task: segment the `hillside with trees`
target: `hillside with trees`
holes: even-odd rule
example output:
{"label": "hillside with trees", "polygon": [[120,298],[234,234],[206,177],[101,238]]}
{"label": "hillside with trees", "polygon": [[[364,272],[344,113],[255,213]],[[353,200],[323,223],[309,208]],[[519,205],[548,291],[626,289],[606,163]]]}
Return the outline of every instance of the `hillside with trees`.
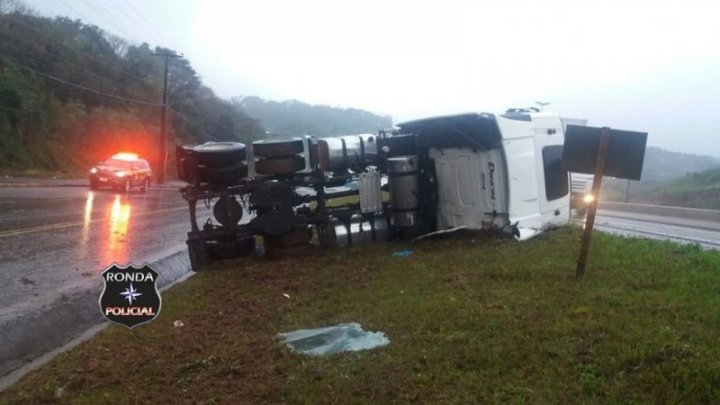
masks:
{"label": "hillside with trees", "polygon": [[392,127],[392,120],[390,116],[380,116],[367,111],[351,108],[341,108],[322,105],[312,105],[295,100],[290,100],[281,102],[264,100],[258,97],[233,98],[233,103],[242,111],[255,118],[259,119],[262,126],[273,136],[291,136],[308,134],[323,137],[362,133],[375,133],[379,130]]}
{"label": "hillside with trees", "polygon": [[[684,193],[690,190],[698,190],[709,185],[702,181],[707,173],[714,173],[713,169],[720,168],[720,158],[693,154],[674,152],[654,147],[648,147],[646,151],[641,181],[631,181],[627,201],[660,204],[671,204],[702,208],[706,208],[708,204],[701,202],[705,197],[690,198],[680,197],[675,198],[670,195],[680,191]],[[609,178],[603,181],[603,198],[608,200],[621,201],[626,200],[627,180]],[[682,186],[685,182],[690,182],[687,187]]]}
{"label": "hillside with trees", "polygon": [[[133,45],[120,38],[109,35],[98,27],[62,17],[52,19],[37,16],[14,0],[0,0],[0,169],[4,172],[24,172],[28,170],[79,173],[93,163],[119,150],[131,150],[154,159],[159,143],[159,130],[164,60],[152,53],[173,51],[160,48],[151,49],[148,44]],[[168,151],[171,159],[173,144],[203,142],[209,140],[245,140],[262,138],[266,130],[227,100],[220,99],[201,80],[187,59],[180,57],[170,59],[168,87]]]}
{"label": "hillside with trees", "polygon": [[633,199],[634,201],[664,205],[711,209],[720,209],[720,168],[695,173],[690,173],[682,177],[654,188],[644,193],[636,195]]}
{"label": "hillside with trees", "polygon": [[[17,0],[0,0],[0,173],[52,173],[82,174],[91,165],[118,151],[134,151],[156,162],[159,145],[164,60],[156,53],[175,53],[172,49],[152,48],[146,43],[137,45],[107,33],[98,27],[64,17],[48,18],[38,16]],[[266,134],[291,135],[308,134],[326,136],[376,131],[391,125],[391,120],[362,110],[310,105],[296,101],[277,102],[251,97],[231,101],[219,98],[202,81],[188,59],[179,57],[170,59],[168,85],[168,169],[173,169],[173,148],[175,144],[198,143],[210,140],[247,142],[263,138]]]}

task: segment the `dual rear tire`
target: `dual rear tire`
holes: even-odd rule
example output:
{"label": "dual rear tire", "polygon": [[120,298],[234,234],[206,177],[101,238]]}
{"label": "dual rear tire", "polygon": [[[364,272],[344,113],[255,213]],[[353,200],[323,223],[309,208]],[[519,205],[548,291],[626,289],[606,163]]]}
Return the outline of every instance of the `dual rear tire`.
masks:
{"label": "dual rear tire", "polygon": [[258,141],[253,143],[253,152],[255,157],[258,158],[255,163],[255,170],[258,174],[265,175],[275,175],[290,174],[305,169],[305,159],[302,154],[304,150],[303,138],[292,138],[290,139],[274,139]]}
{"label": "dual rear tire", "polygon": [[177,160],[179,176],[181,180],[191,183],[207,183],[211,185],[225,187],[239,184],[248,174],[246,145],[238,142],[208,142],[202,145],[177,147]]}

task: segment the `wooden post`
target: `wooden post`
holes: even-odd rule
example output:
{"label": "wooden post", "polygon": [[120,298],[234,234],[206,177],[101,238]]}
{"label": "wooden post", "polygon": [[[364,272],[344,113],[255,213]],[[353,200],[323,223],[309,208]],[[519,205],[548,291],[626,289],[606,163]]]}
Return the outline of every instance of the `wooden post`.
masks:
{"label": "wooden post", "polygon": [[599,143],[598,151],[596,156],[594,177],[592,189],[592,194],[594,198],[589,207],[583,233],[580,253],[576,270],[576,279],[581,279],[585,271],[590,243],[593,229],[603,176],[606,162],[608,145],[611,131],[609,127],[602,127]]}

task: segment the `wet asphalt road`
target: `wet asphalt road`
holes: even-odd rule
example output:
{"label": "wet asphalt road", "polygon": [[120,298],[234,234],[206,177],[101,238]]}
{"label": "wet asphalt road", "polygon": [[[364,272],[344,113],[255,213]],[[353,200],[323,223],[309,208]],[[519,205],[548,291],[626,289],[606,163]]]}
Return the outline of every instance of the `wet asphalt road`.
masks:
{"label": "wet asphalt road", "polygon": [[0,319],[20,315],[61,297],[64,293],[97,284],[102,271],[114,262],[124,265],[129,262],[140,265],[158,252],[183,244],[190,228],[187,206],[176,188],[155,188],[143,193],[133,190],[129,195],[111,191],[91,191],[83,187],[32,187],[24,188],[2,187],[0,194]]}
{"label": "wet asphalt road", "polygon": [[[707,249],[720,249],[720,222],[702,221],[684,218],[661,216],[609,210],[598,210],[595,225],[595,230],[625,236],[671,241],[686,244],[698,244]],[[584,218],[574,218],[573,222],[580,224],[584,223]]]}

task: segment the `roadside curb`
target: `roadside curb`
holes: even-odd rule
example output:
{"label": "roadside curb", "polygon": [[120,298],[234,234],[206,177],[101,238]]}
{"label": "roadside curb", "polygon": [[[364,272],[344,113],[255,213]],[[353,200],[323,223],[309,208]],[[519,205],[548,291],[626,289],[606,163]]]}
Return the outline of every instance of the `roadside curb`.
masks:
{"label": "roadside curb", "polygon": [[[7,389],[27,374],[47,363],[59,354],[71,349],[88,340],[109,325],[98,309],[98,299],[102,289],[102,283],[98,276],[97,282],[77,288],[73,293],[63,294],[35,311],[22,313],[4,320],[0,319],[0,329],[13,332],[4,334],[0,342],[0,391]],[[160,275],[157,282],[158,289],[162,292],[193,275],[185,243],[179,243],[151,257],[145,262],[154,268]],[[139,265],[144,263],[133,263]]]}

